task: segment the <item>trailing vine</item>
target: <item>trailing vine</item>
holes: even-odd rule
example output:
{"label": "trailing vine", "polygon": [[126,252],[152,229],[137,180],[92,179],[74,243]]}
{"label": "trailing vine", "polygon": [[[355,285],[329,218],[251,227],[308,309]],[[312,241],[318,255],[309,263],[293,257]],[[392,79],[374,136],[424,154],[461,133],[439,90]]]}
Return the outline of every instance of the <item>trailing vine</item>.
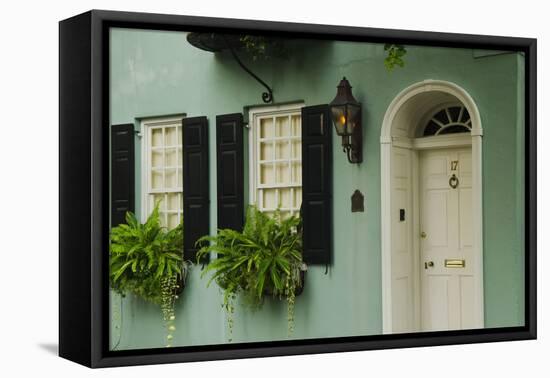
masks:
{"label": "trailing vine", "polygon": [[164,324],[166,331],[166,346],[170,347],[174,336],[175,326],[175,302],[178,297],[180,286],[184,284],[189,267],[189,262],[183,260],[182,252],[183,248],[183,221],[176,227],[170,230],[160,225],[159,204],[158,202],[153,211],[144,224],[140,223],[132,212],[126,213],[126,223],[112,228],[111,233],[110,256],[110,284],[112,289],[123,297],[130,293],[159,306],[162,312]]}
{"label": "trailing vine", "polygon": [[162,289],[161,308],[163,315],[163,319],[165,323],[166,333],[166,347],[171,347],[172,345],[173,333],[176,329],[175,324],[175,302],[178,296],[176,294],[177,290],[179,286],[177,282],[177,277],[171,276],[162,279],[161,285]]}
{"label": "trailing vine", "polygon": [[224,307],[226,311],[226,312],[228,328],[228,341],[232,343],[233,337],[234,320],[234,316],[235,308],[234,303],[236,299],[235,295],[230,295],[224,302],[223,308]]}
{"label": "trailing vine", "polygon": [[199,251],[197,257],[199,262],[205,254],[212,252],[217,253],[217,258],[211,262],[203,272],[203,276],[212,270],[213,274],[208,283],[215,281],[223,291],[223,306],[227,315],[229,335],[228,340],[232,341],[234,321],[235,302],[238,294],[243,294],[244,303],[256,309],[261,308],[264,302],[264,298],[270,296],[281,299],[286,297],[287,307],[288,336],[294,331],[294,311],[296,290],[303,285],[300,272],[303,266],[301,236],[298,232],[301,221],[299,217],[289,217],[284,220],[278,210],[272,218],[261,212],[255,206],[250,206],[247,212],[246,222],[242,232],[228,229],[219,230],[217,236],[206,236],[200,239],[198,243],[209,241]]}
{"label": "trailing vine", "polygon": [[291,276],[295,273],[293,268],[290,275],[287,275],[285,282],[285,291],[287,303],[287,336],[292,336],[294,329],[294,314],[295,296],[295,292],[296,286],[294,278]]}

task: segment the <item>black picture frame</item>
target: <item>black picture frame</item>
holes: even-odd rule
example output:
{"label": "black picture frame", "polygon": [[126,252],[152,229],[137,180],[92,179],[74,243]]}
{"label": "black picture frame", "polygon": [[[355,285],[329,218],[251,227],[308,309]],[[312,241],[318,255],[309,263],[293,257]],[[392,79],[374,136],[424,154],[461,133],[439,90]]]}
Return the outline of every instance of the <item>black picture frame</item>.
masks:
{"label": "black picture frame", "polygon": [[[59,23],[59,186],[59,356],[90,367],[102,367],[273,356],[473,343],[535,339],[537,334],[536,297],[536,73],[537,66],[536,39],[396,30],[199,17],[92,10]],[[109,199],[108,128],[103,126],[109,123],[108,70],[109,46],[108,29],[113,26],[143,29],[201,31],[250,31],[287,36],[385,43],[419,44],[429,46],[463,47],[520,51],[524,53],[526,65],[525,118],[525,325],[521,327],[366,336],[188,347],[176,347],[169,349],[143,349],[111,352],[108,348],[109,298],[107,254],[102,253],[108,249]]]}

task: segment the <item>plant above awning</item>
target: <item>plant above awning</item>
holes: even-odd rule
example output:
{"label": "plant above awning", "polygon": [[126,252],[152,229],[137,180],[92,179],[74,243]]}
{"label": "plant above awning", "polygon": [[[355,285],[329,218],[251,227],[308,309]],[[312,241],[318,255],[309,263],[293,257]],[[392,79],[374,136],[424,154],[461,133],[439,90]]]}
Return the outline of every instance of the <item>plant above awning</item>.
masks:
{"label": "plant above awning", "polygon": [[215,53],[227,50],[230,52],[241,68],[267,89],[262,95],[262,99],[265,103],[269,103],[273,101],[273,89],[268,85],[245,65],[239,57],[237,52],[245,54],[251,57],[253,61],[260,60],[268,60],[274,58],[285,58],[287,55],[287,50],[282,39],[269,37],[238,34],[205,33],[194,32],[187,34],[187,41],[193,46],[202,50]]}

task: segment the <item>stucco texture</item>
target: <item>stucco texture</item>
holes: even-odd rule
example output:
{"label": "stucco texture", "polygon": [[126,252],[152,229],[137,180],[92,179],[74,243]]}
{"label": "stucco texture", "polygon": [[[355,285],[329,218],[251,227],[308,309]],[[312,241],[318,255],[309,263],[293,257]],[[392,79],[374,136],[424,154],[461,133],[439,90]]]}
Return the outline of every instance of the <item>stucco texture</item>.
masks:
{"label": "stucco texture", "polygon": [[[458,84],[472,96],[480,111],[483,129],[483,206],[485,327],[499,327],[524,325],[524,303],[523,166],[523,104],[524,100],[523,57],[518,53],[492,54],[476,54],[470,49],[407,46],[406,66],[388,73],[383,64],[385,53],[382,44],[329,41],[294,41],[289,59],[266,62],[249,62],[255,72],[273,86],[275,103],[302,100],[308,105],[326,104],[333,99],[339,80],[345,75],[353,86],[354,95],[363,105],[363,127],[364,161],[360,165],[348,163],[337,136],[333,138],[334,181],[333,198],[334,262],[325,274],[325,266],[309,267],[305,291],[296,301],[294,339],[382,334],[381,246],[380,235],[380,132],[384,114],[393,98],[408,85],[427,79],[445,80]],[[216,190],[215,115],[244,111],[243,107],[261,103],[262,87],[239,68],[236,62],[227,54],[214,54],[194,48],[186,42],[185,33],[141,30],[112,29],[110,39],[110,124],[135,123],[139,128],[139,118],[184,113],[188,116],[207,116],[210,123],[210,205],[211,234],[216,230]],[[176,330],[173,342],[175,346],[227,343],[227,325],[220,291],[214,283],[208,288],[198,265],[192,269],[185,289],[176,306]],[[165,334],[160,309],[135,298],[121,298],[113,294],[111,298],[112,317],[111,344],[119,349],[163,347]],[[233,342],[285,340],[287,336],[286,301],[268,300],[260,311],[255,312],[236,306]],[[136,137],[136,212],[141,212],[140,139]],[[365,196],[365,213],[350,212],[350,195],[358,188]]]}

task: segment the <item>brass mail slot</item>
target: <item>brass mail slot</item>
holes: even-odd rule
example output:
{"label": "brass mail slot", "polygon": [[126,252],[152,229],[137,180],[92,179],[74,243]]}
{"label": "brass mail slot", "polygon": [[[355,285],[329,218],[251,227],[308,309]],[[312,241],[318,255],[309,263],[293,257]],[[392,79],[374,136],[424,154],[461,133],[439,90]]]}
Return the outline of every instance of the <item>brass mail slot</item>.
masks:
{"label": "brass mail slot", "polygon": [[463,259],[445,259],[445,267],[448,268],[464,268],[465,266],[465,260]]}

